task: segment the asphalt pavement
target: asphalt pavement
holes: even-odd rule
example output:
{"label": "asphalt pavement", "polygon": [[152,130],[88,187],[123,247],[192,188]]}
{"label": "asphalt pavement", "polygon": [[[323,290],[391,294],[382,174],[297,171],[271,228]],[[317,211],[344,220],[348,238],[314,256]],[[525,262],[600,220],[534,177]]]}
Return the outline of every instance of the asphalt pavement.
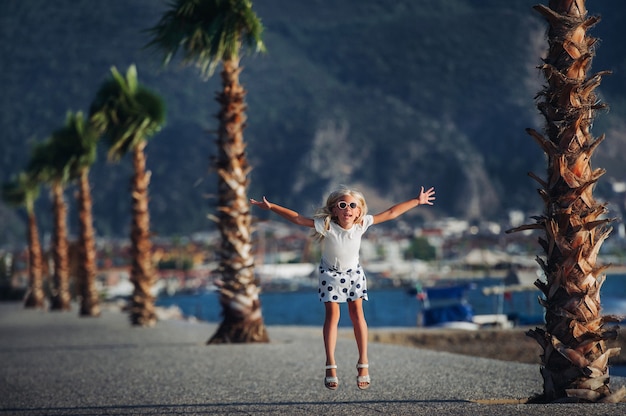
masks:
{"label": "asphalt pavement", "polygon": [[[365,415],[374,414],[397,415],[613,415],[626,415],[626,404],[565,404],[533,405],[522,402],[543,389],[539,366],[471,357],[396,345],[371,343],[369,352],[372,386],[363,392],[356,385],[357,347],[350,331],[341,330],[336,354],[340,384],[337,391],[324,389],[324,353],[320,327],[269,327],[270,344],[205,345],[217,328],[217,324],[172,320],[160,321],[155,328],[131,327],[127,316],[117,308],[106,308],[99,318],[80,318],[76,306],[72,312],[52,312],[24,309],[20,303],[0,303],[0,415]],[[626,378],[612,377],[610,386],[615,390],[626,383]]]}

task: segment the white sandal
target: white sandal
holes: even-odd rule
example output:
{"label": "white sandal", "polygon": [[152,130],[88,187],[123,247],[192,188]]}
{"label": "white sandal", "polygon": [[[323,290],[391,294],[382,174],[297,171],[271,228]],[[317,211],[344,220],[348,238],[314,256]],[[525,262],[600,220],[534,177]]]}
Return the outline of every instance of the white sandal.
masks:
{"label": "white sandal", "polygon": [[[324,383],[325,387],[331,390],[335,390],[337,389],[339,384],[337,376],[325,376]],[[337,365],[325,365],[325,370],[333,369],[337,369]],[[330,385],[333,384],[335,385]]]}
{"label": "white sandal", "polygon": [[[363,376],[357,376],[357,387],[362,390],[369,388],[371,381],[370,374]],[[369,364],[365,364],[357,363],[357,367],[356,365],[357,370],[360,369],[367,369],[369,368]],[[363,386],[360,385],[363,383],[367,383],[367,385]]]}

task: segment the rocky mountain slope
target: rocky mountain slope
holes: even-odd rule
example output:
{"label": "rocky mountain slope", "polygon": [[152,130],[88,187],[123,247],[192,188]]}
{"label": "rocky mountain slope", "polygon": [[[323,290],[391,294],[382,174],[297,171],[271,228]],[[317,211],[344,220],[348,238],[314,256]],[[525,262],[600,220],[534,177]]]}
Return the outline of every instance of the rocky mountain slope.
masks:
{"label": "rocky mountain slope", "polygon": [[[537,1],[401,0],[390,2],[375,0],[312,0],[304,2],[275,0],[254,2],[254,8],[265,26],[267,54],[244,57],[242,80],[248,91],[248,126],[245,133],[253,169],[250,195],[264,195],[310,214],[330,189],[340,183],[361,187],[374,211],[415,194],[421,185],[437,187],[437,208],[420,210],[406,220],[415,223],[436,216],[503,219],[513,207],[535,215],[542,207],[527,171],[543,174],[544,156],[524,131],[526,127],[542,128],[533,99],[543,83],[537,68],[546,45],[544,23],[531,7]],[[3,181],[25,166],[31,146],[63,123],[67,111],[87,110],[97,89],[113,65],[124,71],[132,62],[138,65],[140,81],[163,96],[168,106],[168,124],[148,145],[148,167],[152,170],[151,213],[154,231],[162,235],[180,235],[212,228],[206,217],[211,211],[216,178],[209,167],[217,107],[213,97],[219,88],[219,75],[203,82],[194,68],[161,67],[158,55],[143,48],[149,39],[144,30],[157,23],[168,1],[138,0],[95,2],[88,0],[29,0],[0,2],[0,131],[0,177]],[[611,113],[598,115],[595,131],[609,136],[598,153],[596,165],[607,168],[608,174],[597,190],[611,198],[611,184],[626,179],[626,168],[621,161],[626,141],[626,62],[622,43],[626,2],[588,1],[590,13],[603,15],[603,21],[591,32],[602,39],[592,70],[614,70],[599,89],[603,99],[611,105]],[[129,160],[116,165],[107,164],[104,148],[92,173],[96,227],[100,235],[126,236],[129,225]],[[0,234],[5,242],[23,239],[23,219],[13,209],[0,205]],[[44,232],[50,231],[49,201],[44,192],[38,207]]]}

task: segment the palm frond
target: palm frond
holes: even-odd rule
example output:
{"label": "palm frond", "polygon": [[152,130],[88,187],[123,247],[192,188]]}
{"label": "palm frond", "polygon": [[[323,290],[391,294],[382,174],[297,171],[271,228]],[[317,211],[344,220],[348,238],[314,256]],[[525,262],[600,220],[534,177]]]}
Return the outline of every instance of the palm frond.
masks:
{"label": "palm frond", "polygon": [[73,113],[69,112],[67,115],[65,126],[52,133],[51,140],[57,151],[65,156],[68,170],[72,178],[77,178],[80,174],[81,170],[89,167],[95,162],[98,136],[92,124],[86,122],[82,112]]}
{"label": "palm frond", "polygon": [[24,206],[28,212],[32,212],[34,201],[39,197],[39,184],[24,172],[20,173],[3,184],[2,189],[2,197],[3,201],[10,205],[17,207]]}
{"label": "palm frond", "polygon": [[114,161],[118,160],[140,143],[148,139],[160,130],[165,121],[165,106],[161,97],[139,83],[136,66],[132,65],[128,68],[125,78],[114,66],[111,70],[112,78],[105,81],[97,92],[96,97],[90,108],[90,121],[108,142],[108,158]]}
{"label": "palm frond", "polygon": [[52,138],[46,140],[35,145],[32,151],[31,157],[26,170],[34,181],[50,184],[57,182],[65,182],[69,178],[67,166],[69,161],[67,154],[58,144],[53,143]]}
{"label": "palm frond", "polygon": [[238,57],[243,47],[250,52],[265,52],[265,47],[262,40],[263,25],[252,9],[252,4],[250,0],[178,0],[171,3],[168,10],[157,24],[157,25],[145,31],[152,35],[152,39],[145,47],[154,48],[164,53],[163,65],[168,64],[179,49],[183,49],[182,56],[182,64],[194,64],[198,67],[205,78],[211,76],[220,62]]}

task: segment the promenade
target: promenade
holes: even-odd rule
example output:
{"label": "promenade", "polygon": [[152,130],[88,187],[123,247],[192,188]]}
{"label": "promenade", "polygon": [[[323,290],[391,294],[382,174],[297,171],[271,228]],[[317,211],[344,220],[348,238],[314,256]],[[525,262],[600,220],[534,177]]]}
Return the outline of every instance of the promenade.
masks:
{"label": "promenade", "polygon": [[[394,345],[370,343],[370,371],[373,382],[369,390],[361,391],[356,388],[356,347],[350,332],[342,329],[337,349],[340,385],[337,391],[326,390],[323,385],[324,354],[320,328],[298,327],[269,327],[271,344],[258,344],[206,346],[205,341],[215,332],[216,324],[169,320],[159,322],[155,328],[131,328],[126,315],[115,309],[105,309],[100,318],[80,318],[76,309],[63,313],[26,310],[18,303],[0,303],[0,415],[365,415],[374,414],[397,415],[587,415],[626,415],[626,404],[532,405],[518,403],[543,389],[538,366],[471,357]],[[626,378],[615,377],[610,382],[614,390],[626,383]]]}

